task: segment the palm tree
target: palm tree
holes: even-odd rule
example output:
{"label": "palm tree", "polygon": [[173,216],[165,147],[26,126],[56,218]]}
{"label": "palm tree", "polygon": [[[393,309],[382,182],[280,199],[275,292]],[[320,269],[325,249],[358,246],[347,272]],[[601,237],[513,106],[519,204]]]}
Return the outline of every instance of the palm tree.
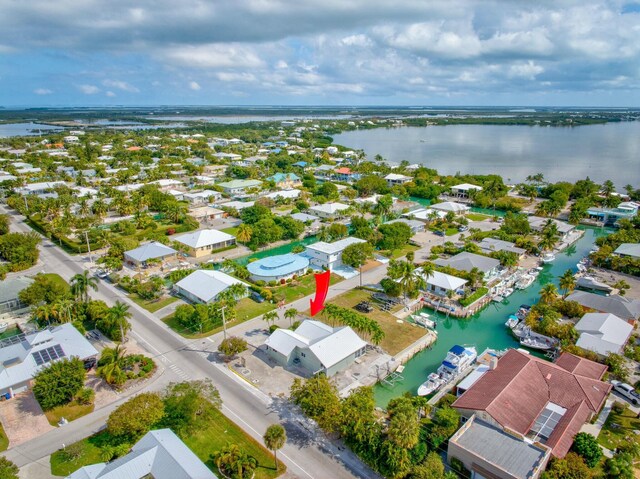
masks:
{"label": "palm tree", "polygon": [[237,303],[238,299],[244,297],[247,293],[247,288],[244,284],[240,283],[235,283],[222,292],[218,295],[218,299],[226,302],[230,307],[234,307]]}
{"label": "palm tree", "polygon": [[102,352],[98,365],[97,371],[100,376],[104,378],[107,383],[121,385],[126,380],[126,376],[123,370],[125,354],[126,350],[118,343],[115,348],[105,348]]}
{"label": "palm tree", "polygon": [[547,283],[541,288],[540,293],[540,301],[545,304],[550,304],[554,302],[557,296],[558,291],[556,287],[553,283]]}
{"label": "palm tree", "polygon": [[420,271],[416,271],[415,265],[411,262],[399,260],[393,260],[389,263],[388,274],[390,278],[398,281],[404,296],[405,306],[407,303],[407,296],[416,292],[417,291],[426,287],[426,281],[424,275]]}
{"label": "palm tree", "polygon": [[576,285],[576,281],[572,270],[568,269],[559,279],[559,287],[563,290],[563,294],[562,298],[565,299],[569,292],[573,290]]}
{"label": "palm tree", "polygon": [[286,432],[283,426],[279,424],[273,424],[268,427],[263,437],[264,443],[266,447],[274,453],[275,465],[277,471],[278,466],[277,455],[277,450],[283,447],[287,439]]}
{"label": "palm tree", "polygon": [[126,333],[130,328],[131,326],[128,320],[131,316],[129,310],[129,306],[125,303],[116,300],[116,303],[109,309],[108,320],[112,330],[120,329],[120,341],[123,342],[126,337]]}
{"label": "palm tree", "polygon": [[50,315],[55,318],[58,323],[67,323],[72,321],[72,317],[71,312],[75,303],[68,299],[61,299],[52,304],[51,305]]}
{"label": "palm tree", "polygon": [[284,313],[284,317],[290,321],[290,326],[292,326],[293,321],[297,316],[299,313],[297,309],[293,308],[288,308]]}
{"label": "palm tree", "polygon": [[237,241],[247,244],[251,239],[253,233],[252,228],[248,225],[243,223],[239,226],[237,231],[236,233],[236,237]]}
{"label": "palm tree", "polygon": [[98,291],[98,288],[96,279],[90,276],[88,271],[86,269],[82,274],[78,274],[74,275],[71,279],[71,291],[75,296],[76,298],[81,300],[86,304],[89,300],[89,296],[88,291],[91,287],[94,291]]}
{"label": "palm tree", "polygon": [[607,197],[611,196],[611,194],[615,192],[615,187],[614,183],[610,180],[607,180],[603,183],[601,191],[605,197]]}
{"label": "palm tree", "polygon": [[279,319],[279,318],[278,314],[276,310],[272,310],[267,312],[263,315],[263,320],[269,325],[270,325]]}
{"label": "palm tree", "polygon": [[214,461],[217,467],[228,476],[239,479],[246,479],[251,478],[257,466],[257,460],[240,449],[239,445],[228,443],[225,447],[214,453]]}
{"label": "palm tree", "polygon": [[34,316],[37,318],[38,322],[44,322],[48,325],[50,324],[50,320],[54,317],[52,307],[50,304],[41,304],[34,312]]}

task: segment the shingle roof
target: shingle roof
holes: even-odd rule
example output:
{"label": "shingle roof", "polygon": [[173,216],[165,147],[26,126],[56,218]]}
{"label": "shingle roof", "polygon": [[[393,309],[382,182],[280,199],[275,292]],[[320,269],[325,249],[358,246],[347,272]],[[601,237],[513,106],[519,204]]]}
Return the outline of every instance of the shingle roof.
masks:
{"label": "shingle roof", "polygon": [[637,320],[640,316],[640,301],[636,300],[632,300],[615,295],[611,296],[605,296],[583,291],[575,291],[566,298],[567,301],[575,301],[584,306],[598,311],[611,313],[623,319],[628,320],[632,319]]}
{"label": "shingle roof", "polygon": [[186,245],[193,248],[198,248],[231,240],[236,238],[232,235],[215,229],[204,229],[176,237],[175,241]]}
{"label": "shingle roof", "polygon": [[461,271],[470,272],[474,267],[484,273],[485,273],[499,266],[500,262],[496,259],[468,252],[462,252],[448,259],[439,259],[434,262],[436,265],[443,266],[448,266]]}

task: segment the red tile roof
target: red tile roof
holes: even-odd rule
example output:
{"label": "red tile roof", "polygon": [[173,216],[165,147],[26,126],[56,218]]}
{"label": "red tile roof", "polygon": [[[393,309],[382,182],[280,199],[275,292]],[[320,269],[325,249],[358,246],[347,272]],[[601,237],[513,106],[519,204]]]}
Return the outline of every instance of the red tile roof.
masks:
{"label": "red tile roof", "polygon": [[563,353],[555,362],[555,364],[568,371],[578,375],[588,377],[594,379],[601,379],[607,370],[607,366],[573,355],[574,354]]}
{"label": "red tile roof", "polygon": [[351,174],[351,172],[350,168],[344,167],[343,167],[335,170],[336,173],[341,174]]}
{"label": "red tile roof", "polygon": [[[554,456],[563,457],[566,453],[565,446],[568,441],[570,447],[577,423],[581,424],[602,407],[611,387],[609,384],[599,381],[601,365],[586,364],[593,362],[580,358],[576,361],[575,356],[564,353],[560,358],[560,364],[553,364],[513,349],[507,352],[498,362],[496,369],[488,371],[466,392],[454,402],[453,406],[460,409],[485,411],[498,423],[523,435],[527,434],[549,401],[568,410],[552,435],[557,446],[553,451]],[[562,423],[568,423],[563,433],[556,432]]]}
{"label": "red tile roof", "polygon": [[592,413],[586,402],[582,401],[569,409],[558,423],[553,432],[547,441],[546,445],[551,448],[554,455],[558,457],[564,457],[571,447],[573,442],[573,438],[580,430],[583,424],[588,421]]}

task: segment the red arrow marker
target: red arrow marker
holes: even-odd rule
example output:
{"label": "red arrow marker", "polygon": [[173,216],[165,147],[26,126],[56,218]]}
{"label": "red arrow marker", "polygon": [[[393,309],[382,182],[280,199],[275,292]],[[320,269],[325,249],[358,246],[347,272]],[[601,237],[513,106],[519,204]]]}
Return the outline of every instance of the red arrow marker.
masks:
{"label": "red arrow marker", "polygon": [[322,273],[315,274],[316,286],[315,298],[310,300],[310,308],[311,316],[314,316],[324,308],[324,303],[327,297],[330,279],[330,271],[328,270]]}

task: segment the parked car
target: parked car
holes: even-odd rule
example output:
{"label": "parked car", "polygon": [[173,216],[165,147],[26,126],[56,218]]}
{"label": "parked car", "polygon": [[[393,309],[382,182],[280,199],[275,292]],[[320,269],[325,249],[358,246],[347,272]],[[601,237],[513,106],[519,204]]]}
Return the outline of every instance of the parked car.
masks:
{"label": "parked car", "polygon": [[464,232],[468,230],[470,228],[466,225],[462,225],[458,227],[458,231],[460,232]]}
{"label": "parked car", "polygon": [[261,303],[265,301],[264,297],[255,291],[252,291],[250,295],[251,299],[252,299],[258,303]]}
{"label": "parked car", "polygon": [[438,236],[444,237],[445,236],[445,232],[441,230],[438,230],[434,231],[434,234]]}
{"label": "parked car", "polygon": [[96,269],[95,275],[100,279],[106,279],[109,275],[110,274],[106,271],[102,269],[98,269],[97,271]]}
{"label": "parked car", "polygon": [[611,383],[615,391],[629,400],[632,404],[636,405],[640,404],[640,396],[631,385],[616,380],[612,380]]}
{"label": "parked car", "polygon": [[365,301],[362,301],[355,306],[355,309],[360,312],[366,313],[370,313],[373,309],[369,302]]}

